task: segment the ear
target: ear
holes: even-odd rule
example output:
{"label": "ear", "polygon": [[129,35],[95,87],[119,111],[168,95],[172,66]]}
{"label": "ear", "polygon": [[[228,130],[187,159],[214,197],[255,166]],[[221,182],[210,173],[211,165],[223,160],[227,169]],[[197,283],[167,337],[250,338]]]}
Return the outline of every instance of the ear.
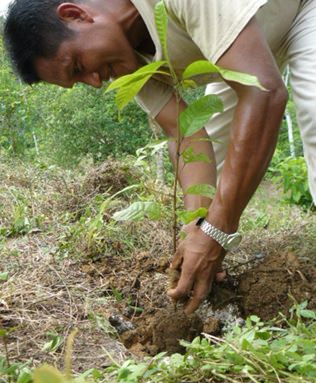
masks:
{"label": "ear", "polygon": [[57,13],[60,19],[67,22],[75,21],[84,22],[93,22],[93,18],[92,17],[89,13],[87,9],[86,9],[80,5],[75,3],[61,3],[57,8]]}

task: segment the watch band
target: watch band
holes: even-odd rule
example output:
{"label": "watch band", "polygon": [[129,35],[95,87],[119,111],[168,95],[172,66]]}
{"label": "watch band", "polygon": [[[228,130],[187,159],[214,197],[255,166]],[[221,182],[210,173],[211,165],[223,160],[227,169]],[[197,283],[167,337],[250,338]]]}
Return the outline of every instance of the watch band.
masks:
{"label": "watch band", "polygon": [[229,234],[227,234],[218,229],[208,222],[203,218],[202,218],[197,221],[197,225],[200,226],[201,230],[206,234],[211,237],[215,240],[224,248],[225,248]]}

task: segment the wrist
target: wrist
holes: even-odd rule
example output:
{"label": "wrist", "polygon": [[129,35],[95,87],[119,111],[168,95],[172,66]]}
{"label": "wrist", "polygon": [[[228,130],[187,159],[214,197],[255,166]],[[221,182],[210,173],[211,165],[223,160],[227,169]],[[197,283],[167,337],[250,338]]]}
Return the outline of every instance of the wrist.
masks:
{"label": "wrist", "polygon": [[239,246],[240,242],[241,242],[242,238],[241,234],[237,232],[231,233],[230,234],[222,231],[213,225],[209,223],[206,219],[200,218],[196,224],[200,229],[200,231],[209,237],[217,242],[225,251],[229,251],[234,249]]}
{"label": "wrist", "polygon": [[205,218],[209,223],[213,225],[220,230],[228,234],[235,233],[238,229],[240,216],[236,214],[235,208],[228,208],[219,203],[214,200],[209,209],[206,217]]}

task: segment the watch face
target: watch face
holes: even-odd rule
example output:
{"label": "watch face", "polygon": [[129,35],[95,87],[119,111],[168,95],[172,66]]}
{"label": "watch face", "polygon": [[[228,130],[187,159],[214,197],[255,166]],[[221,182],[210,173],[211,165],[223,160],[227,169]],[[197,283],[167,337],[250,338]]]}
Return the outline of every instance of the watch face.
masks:
{"label": "watch face", "polygon": [[241,234],[237,233],[230,235],[227,241],[227,243],[225,247],[226,250],[231,250],[239,246],[240,242],[241,242],[242,238]]}

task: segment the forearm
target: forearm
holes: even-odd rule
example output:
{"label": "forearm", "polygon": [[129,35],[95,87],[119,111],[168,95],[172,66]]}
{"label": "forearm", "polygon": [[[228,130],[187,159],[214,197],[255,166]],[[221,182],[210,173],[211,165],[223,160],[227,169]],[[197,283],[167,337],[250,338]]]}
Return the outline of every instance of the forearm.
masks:
{"label": "forearm", "polygon": [[[216,168],[213,147],[204,128],[191,137],[181,139],[179,154],[178,181],[184,193],[191,186],[197,184],[208,184],[214,186],[216,185]],[[175,97],[164,107],[164,112],[158,115],[156,119],[168,137],[172,138],[169,143],[169,150],[170,158],[173,164],[175,169],[178,156],[177,149],[178,125],[175,110],[183,111],[186,107],[185,101],[180,101],[180,105],[176,106],[176,99]],[[184,194],[184,205],[187,210],[195,210],[201,207],[209,207],[211,200],[205,197],[194,195]],[[209,160],[208,162],[200,161],[185,164],[181,155],[188,147],[192,148],[194,153],[199,154],[204,154]]]}
{"label": "forearm", "polygon": [[[198,184],[208,184],[216,187],[216,169],[213,149],[205,129],[202,129],[192,137],[183,139],[180,148],[180,155],[186,148],[192,148],[195,153],[204,154],[209,160],[208,162],[204,161],[198,161],[185,164],[181,155],[179,159],[179,165],[178,180],[184,194],[184,205],[187,210],[195,210],[201,207],[209,207],[211,201],[209,198],[201,196],[189,194],[185,194],[185,192],[190,186]],[[169,152],[174,168],[176,168],[177,150],[177,145],[175,141],[171,141],[169,144]]]}
{"label": "forearm", "polygon": [[260,182],[268,166],[274,151],[277,140],[279,128],[283,115],[286,103],[286,94],[284,88],[281,87],[272,92],[264,94],[258,90],[252,90],[247,92],[241,98],[238,103],[232,125],[232,132],[229,146],[220,180],[214,200],[209,210],[208,220],[217,227],[226,232],[233,232],[237,230],[240,217],[243,211]]}

